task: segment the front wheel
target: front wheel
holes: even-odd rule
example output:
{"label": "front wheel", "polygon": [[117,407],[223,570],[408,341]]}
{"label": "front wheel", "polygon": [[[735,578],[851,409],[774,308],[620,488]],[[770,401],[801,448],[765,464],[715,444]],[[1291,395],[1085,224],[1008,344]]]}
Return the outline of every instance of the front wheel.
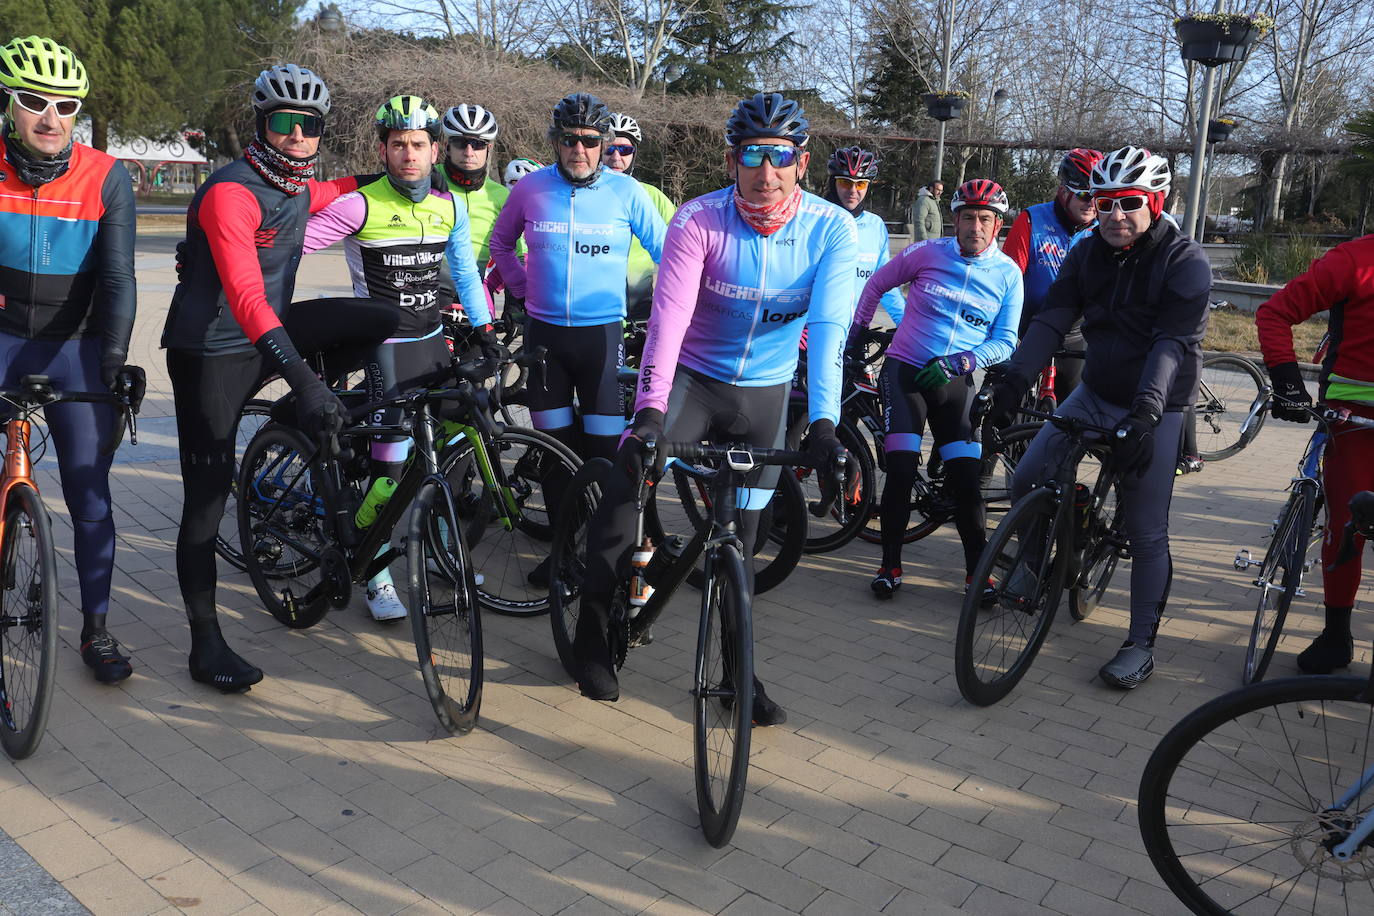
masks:
{"label": "front wheel", "polygon": [[1374,817],[1374,794],[1367,786],[1374,762],[1374,707],[1364,695],[1367,677],[1303,677],[1264,682],[1228,693],[1190,713],[1163,737],[1147,763],[1140,783],[1138,817],[1143,844],[1166,886],[1194,913],[1213,916],[1285,913],[1374,913],[1374,845],[1368,838],[1349,853],[1341,848],[1360,824]]}
{"label": "front wheel", "polygon": [[1205,358],[1201,364],[1199,394],[1196,403],[1194,420],[1199,457],[1206,461],[1218,461],[1239,453],[1257,436],[1264,422],[1266,412],[1260,403],[1266,396],[1267,382],[1258,367],[1250,360],[1230,354],[1218,354]]}
{"label": "front wheel", "polygon": [[450,734],[465,734],[475,726],[482,697],[484,661],[480,612],[471,560],[460,533],[461,529],[445,488],[432,481],[423,486],[412,504],[407,543],[411,620],[419,667],[427,694],[441,724]]}
{"label": "front wheel", "polygon": [[1296,485],[1275,525],[1270,545],[1264,556],[1256,582],[1260,594],[1247,648],[1242,679],[1248,685],[1262,680],[1276,650],[1291,603],[1300,587],[1313,534],[1318,494],[1315,481],[1303,480]]}
{"label": "front wheel", "polygon": [[[1109,489],[1101,479],[1091,484],[1092,499],[1099,504],[1087,511],[1076,506],[1073,521],[1075,525],[1087,524],[1086,530],[1080,530],[1077,536],[1080,555],[1074,578],[1069,587],[1069,610],[1075,621],[1085,620],[1095,610],[1108,588],[1118,566],[1127,542],[1120,513],[1119,482],[1112,478]],[[1103,472],[1106,455],[1090,453],[1080,465],[1079,475],[1086,478],[1089,461],[1096,460],[1099,465],[1098,474]]]}
{"label": "front wheel", "polygon": [[57,625],[57,565],[49,516],[36,491],[27,483],[18,483],[9,490],[0,555],[0,680],[4,688],[4,702],[0,704],[0,743],[9,757],[16,760],[28,757],[36,750],[43,736],[50,707],[56,667]]}
{"label": "front wheel", "polygon": [[694,669],[693,702],[695,779],[701,826],[708,843],[718,848],[729,842],[738,824],[746,786],[753,708],[753,660],[752,609],[742,557],[733,545],[726,544],[709,553]]}
{"label": "front wheel", "polygon": [[986,606],[982,588],[970,587],[966,592],[957,631],[954,656],[956,678],[961,694],[975,705],[986,706],[1003,699],[1026,674],[1047,635],[1063,590],[1069,551],[1067,532],[1057,516],[1061,510],[1051,489],[1039,487],[1017,502],[990,538],[972,574],[972,583],[994,582],[996,598],[991,607]]}

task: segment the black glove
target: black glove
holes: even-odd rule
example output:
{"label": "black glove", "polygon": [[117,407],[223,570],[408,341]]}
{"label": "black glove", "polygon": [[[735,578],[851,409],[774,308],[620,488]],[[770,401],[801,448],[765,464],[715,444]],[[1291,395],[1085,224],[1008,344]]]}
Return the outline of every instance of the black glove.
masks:
{"label": "black glove", "polygon": [[1268,371],[1273,388],[1273,397],[1271,401],[1271,412],[1275,419],[1299,423],[1308,423],[1312,418],[1311,413],[1306,408],[1311,408],[1313,402],[1303,380],[1301,372],[1296,362],[1288,362],[1268,367]]}
{"label": "black glove", "polygon": [[497,339],[493,325],[489,323],[479,327],[474,326],[473,336],[483,357],[487,359],[498,360],[506,356],[507,352]]}
{"label": "black glove", "polygon": [[1160,421],[1160,415],[1148,406],[1139,405],[1115,427],[1111,441],[1113,458],[1122,475],[1133,473],[1142,477],[1151,463],[1154,444],[1154,431]]}
{"label": "black glove", "polygon": [[138,414],[146,391],[146,373],[140,366],[124,365],[118,370],[116,379],[111,387],[113,391],[126,393],[132,413]]}
{"label": "black glove", "polygon": [[804,442],[804,450],[816,468],[817,479],[821,487],[821,504],[828,507],[838,495],[836,480],[836,472],[847,459],[848,453],[836,435],[835,423],[826,418],[819,418],[809,424]]}
{"label": "black glove", "polygon": [[175,252],[175,268],[178,282],[185,282],[187,279],[186,273],[189,250],[189,241],[184,239],[176,245]]}
{"label": "black glove", "polygon": [[509,320],[519,322],[523,322],[526,316],[525,298],[515,295],[507,289],[504,296],[504,316]]}
{"label": "black glove", "polygon": [[622,441],[616,455],[614,464],[617,469],[632,481],[638,483],[643,477],[647,442],[657,442],[662,438],[664,426],[664,412],[656,408],[646,407],[639,410],[633,419],[629,433]]}
{"label": "black glove", "polygon": [[101,354],[99,371],[102,384],[108,389],[113,390],[121,370],[125,366],[126,353],[112,350],[107,350]]}
{"label": "black glove", "polygon": [[1002,429],[1011,424],[1015,413],[1030,385],[1029,381],[1002,365],[987,368],[985,375],[984,388],[990,390],[992,403],[984,418],[985,422],[995,429]]}
{"label": "black glove", "polygon": [[290,386],[295,404],[295,424],[314,440],[326,433],[336,433],[348,412],[336,396],[299,355],[284,328],[276,327],[261,336],[255,345],[268,359]]}

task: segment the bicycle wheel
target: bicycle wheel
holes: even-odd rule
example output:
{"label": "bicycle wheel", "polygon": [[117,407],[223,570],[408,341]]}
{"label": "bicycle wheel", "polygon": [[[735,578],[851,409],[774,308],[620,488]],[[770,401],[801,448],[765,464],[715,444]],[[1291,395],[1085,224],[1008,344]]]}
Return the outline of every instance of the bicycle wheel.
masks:
{"label": "bicycle wheel", "polygon": [[[809,522],[802,485],[788,469],[783,469],[772,499],[761,513],[752,553],[754,568],[754,595],[761,594],[779,585],[795,568],[801,557]],[[667,492],[660,495],[661,485],[653,488],[645,509],[645,530],[655,543],[660,543],[667,532],[689,535],[704,523],[710,510],[711,471],[704,476],[675,467],[672,473],[677,499]],[[704,558],[688,575],[688,583],[700,590],[704,581]]]}
{"label": "bicycle wheel", "polygon": [[475,570],[483,577],[477,588],[481,606],[494,612],[515,616],[534,616],[549,609],[548,548],[554,531],[549,509],[557,504],[580,464],[575,454],[552,437],[533,429],[507,428],[501,434],[486,441],[486,453],[491,462],[496,486],[489,488],[471,441],[462,438],[446,452],[442,460],[443,472],[454,494]]}
{"label": "bicycle wheel", "polygon": [[[1079,465],[1079,477],[1089,487],[1095,502],[1101,502],[1087,517],[1088,528],[1077,535],[1082,546],[1077,566],[1077,575],[1069,587],[1069,612],[1076,621],[1085,620],[1098,605],[1110,584],[1126,544],[1118,509],[1120,502],[1118,481],[1105,489],[1097,479],[1102,467],[1102,456],[1095,456],[1090,452]],[[1096,472],[1090,469],[1092,464],[1098,465]],[[1075,524],[1081,524],[1076,513]]]}
{"label": "bicycle wheel", "polygon": [[268,612],[286,627],[302,629],[316,625],[328,610],[331,589],[326,587],[324,571],[328,566],[332,578],[348,575],[345,558],[331,545],[323,527],[332,502],[321,465],[309,460],[317,450],[301,432],[272,422],[262,428],[249,445],[240,463],[237,507],[240,543],[252,547],[243,554],[247,572]]}
{"label": "bicycle wheel", "polygon": [[1229,354],[1217,354],[1204,359],[1201,366],[1199,395],[1196,403],[1195,422],[1199,455],[1204,461],[1220,461],[1243,450],[1258,433],[1265,419],[1265,410],[1258,410],[1254,419],[1242,433],[1242,428],[1267,384],[1263,375],[1251,360]]}
{"label": "bicycle wheel", "polygon": [[610,468],[610,462],[601,457],[587,462],[574,475],[559,505],[558,520],[551,546],[549,569],[551,581],[549,596],[550,619],[554,643],[560,660],[566,672],[575,680],[578,673],[572,646],[579,615],[582,584],[585,571],[588,524],[601,500],[600,481]]}
{"label": "bicycle wheel", "polygon": [[30,756],[42,740],[50,707],[56,666],[57,628],[57,564],[49,517],[36,490],[27,483],[17,483],[9,490],[0,553],[0,678],[5,692],[0,708],[0,743],[9,757],[16,760]]}
{"label": "bicycle wheel", "polygon": [[239,536],[237,507],[238,471],[244,452],[255,435],[270,420],[271,400],[255,398],[247,403],[240,415],[235,450],[235,473],[215,543],[215,553],[239,570],[245,569]]}
{"label": "bicycle wheel", "polygon": [[407,544],[411,620],[420,672],[427,693],[441,725],[451,734],[465,734],[475,726],[481,704],[484,662],[480,612],[471,560],[460,535],[460,523],[447,504],[443,487],[431,481],[421,488],[412,505]]}
{"label": "bicycle wheel", "polygon": [[1310,480],[1299,480],[1275,523],[1270,545],[1261,564],[1259,576],[1254,581],[1261,591],[1248,643],[1242,675],[1244,683],[1251,684],[1262,680],[1275,652],[1289,608],[1301,584],[1316,517],[1317,484]]}
{"label": "bicycle wheel", "polygon": [[1001,699],[1024,677],[1045,639],[1058,606],[1066,574],[1068,545],[1066,527],[1060,523],[1055,497],[1048,488],[1039,488],[1026,495],[1008,512],[988,542],[972,574],[972,582],[995,581],[997,598],[993,607],[984,607],[982,589],[969,588],[964,599],[955,642],[955,675],[961,694],[974,705],[987,706]]}
{"label": "bicycle wheel", "polygon": [[753,662],[752,613],[742,557],[733,545],[725,544],[710,552],[694,668],[693,700],[695,783],[702,831],[710,844],[718,848],[729,842],[736,828],[745,792],[752,724],[753,694]]}
{"label": "bicycle wheel", "polygon": [[1374,844],[1367,840],[1351,857],[1338,858],[1336,850],[1358,823],[1374,817],[1374,792],[1369,791],[1374,733],[1374,706],[1361,697],[1369,679],[1353,677],[1301,677],[1261,683],[1223,695],[1189,714],[1162,739],[1146,765],[1140,785],[1138,820],[1144,846],[1164,882],[1193,913],[1202,914],[1374,913]]}

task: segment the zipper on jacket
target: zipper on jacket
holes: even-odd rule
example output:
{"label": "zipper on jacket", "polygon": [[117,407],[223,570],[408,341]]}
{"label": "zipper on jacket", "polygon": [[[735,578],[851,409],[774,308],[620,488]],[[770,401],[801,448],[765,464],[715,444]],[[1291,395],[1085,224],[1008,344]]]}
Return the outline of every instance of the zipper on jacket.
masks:
{"label": "zipper on jacket", "polygon": [[765,310],[763,305],[767,288],[768,262],[768,253],[771,247],[770,238],[766,236],[760,236],[762,247],[761,265],[758,294],[754,321],[746,338],[744,350],[742,355],[732,384],[738,384],[742,377],[749,358],[751,346],[762,315]]}
{"label": "zipper on jacket", "polygon": [[39,188],[34,187],[32,191],[32,203],[30,220],[31,232],[30,244],[29,299],[27,311],[27,320],[28,338],[32,339],[36,333],[35,316],[37,305],[38,248],[39,241],[38,216]]}
{"label": "zipper on jacket", "polygon": [[572,277],[575,231],[575,202],[576,186],[572,186],[570,192],[568,219],[568,244],[567,265],[565,283],[565,305],[566,317],[568,326],[572,326]]}

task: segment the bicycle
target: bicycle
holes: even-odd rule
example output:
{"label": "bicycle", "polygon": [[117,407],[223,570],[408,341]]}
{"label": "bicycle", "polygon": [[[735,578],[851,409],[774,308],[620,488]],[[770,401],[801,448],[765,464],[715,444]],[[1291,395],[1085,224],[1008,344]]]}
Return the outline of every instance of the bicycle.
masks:
{"label": "bicycle", "polygon": [[50,518],[41,498],[32,469],[45,451],[42,445],[36,458],[31,447],[34,414],[41,408],[63,402],[108,403],[118,408],[117,419],[107,440],[101,444],[102,454],[112,454],[121,442],[127,423],[132,444],[137,444],[137,414],[142,398],[142,370],[127,366],[120,374],[114,392],[66,392],[54,389],[47,375],[24,375],[16,388],[0,389],[0,399],[9,415],[5,422],[6,446],[3,468],[0,472],[0,745],[12,760],[24,759],[33,754],[44,736],[54,686],[58,632],[57,611],[59,576]]}
{"label": "bicycle", "polygon": [[1199,376],[1199,392],[1193,411],[1193,427],[1197,448],[1197,456],[1205,462],[1219,461],[1237,454],[1248,446],[1260,432],[1265,419],[1263,408],[1273,391],[1264,373],[1250,359],[1232,354],[1214,354],[1203,359]]}
{"label": "bicycle", "polygon": [[[1071,444],[1042,482],[1014,503],[990,537],[972,574],[972,582],[994,582],[996,599],[985,599],[981,589],[970,588],[964,597],[955,642],[955,675],[961,693],[969,702],[985,707],[1005,697],[1025,675],[1046,638],[1065,588],[1070,591],[1070,612],[1076,620],[1087,619],[1105,592],[1127,545],[1117,510],[1119,477],[1110,460],[1110,430],[1084,421],[1055,415],[1042,415],[1043,420],[1066,433]],[[1089,455],[1103,465],[1091,486],[1079,481],[1079,464]],[[975,411],[985,411],[991,402],[986,389],[978,394]]]}
{"label": "bicycle", "polygon": [[[654,481],[663,471],[654,456],[685,462],[702,460],[720,462],[712,483],[711,511],[702,515],[690,540],[666,534],[656,540],[654,556],[625,577],[614,588],[610,612],[610,640],[615,666],[622,667],[629,649],[647,643],[649,630],[683,582],[695,571],[697,558],[704,558],[701,607],[693,675],[694,775],[702,830],[709,843],[720,848],[731,840],[741,811],[747,775],[753,704],[752,598],[736,525],[736,490],[755,467],[810,465],[810,458],[803,453],[738,445],[720,446],[695,443],[660,443],[649,445],[648,470],[637,486],[635,544],[643,544],[648,527],[646,516]],[[564,670],[577,677],[572,644],[579,614],[589,523],[601,499],[600,482],[612,467],[605,459],[596,459],[580,468],[562,503],[550,560],[555,584],[550,617],[555,645]],[[643,585],[653,586],[646,598]]]}
{"label": "bicycle", "polygon": [[[1159,742],[1142,773],[1138,801],[1138,822],[1145,848],[1168,888],[1195,914],[1364,913],[1374,911],[1374,725],[1374,674],[1368,677],[1344,676],[1299,677],[1254,683],[1220,696],[1184,717]],[[1340,560],[1354,555],[1351,531],[1374,537],[1374,495],[1366,491],[1353,499]]]}
{"label": "bicycle", "polygon": [[[454,406],[444,409],[492,432],[486,392],[477,388],[491,367],[480,363],[472,369],[454,367],[427,379],[414,391],[349,411],[350,425],[315,442],[292,427],[273,422],[263,426],[246,450],[240,467],[238,513],[241,543],[252,547],[245,555],[247,569],[261,600],[277,621],[298,630],[316,625],[328,609],[348,606],[353,585],[367,582],[404,552],[409,567],[410,615],[421,677],[440,724],[453,735],[472,730],[479,712],[484,678],[480,610],[473,568],[455,495],[436,452],[436,408],[448,401]],[[354,523],[367,473],[366,444],[375,435],[407,435],[414,441],[414,452],[394,491],[371,524],[360,530]],[[395,426],[368,425],[372,411],[395,405],[403,406],[405,418]],[[408,510],[410,514],[404,542],[392,544],[393,530]],[[457,388],[427,388],[456,378]],[[358,448],[340,447],[352,441]]]}
{"label": "bicycle", "polygon": [[1261,570],[1252,583],[1261,590],[1242,671],[1243,683],[1250,684],[1262,680],[1276,650],[1293,598],[1306,596],[1301,583],[1320,553],[1320,545],[1326,530],[1325,509],[1320,475],[1323,457],[1332,425],[1343,424],[1363,428],[1374,428],[1374,421],[1351,414],[1347,409],[1309,410],[1318,424],[1311,437],[1289,487],[1290,495],[1271,527],[1271,542],[1262,560],[1255,562],[1248,547],[1238,550],[1233,561],[1233,567],[1241,572],[1256,566]]}

